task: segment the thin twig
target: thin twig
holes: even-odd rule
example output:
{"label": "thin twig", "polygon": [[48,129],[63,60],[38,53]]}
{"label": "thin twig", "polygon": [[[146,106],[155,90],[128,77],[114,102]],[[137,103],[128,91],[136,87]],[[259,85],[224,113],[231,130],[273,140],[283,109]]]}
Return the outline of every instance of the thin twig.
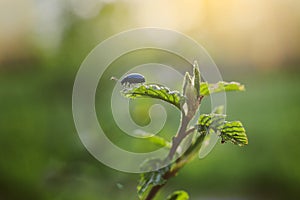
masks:
{"label": "thin twig", "polygon": [[191,129],[187,130],[185,134],[186,136],[192,133],[196,130],[196,127],[192,127],[194,128],[189,128]]}

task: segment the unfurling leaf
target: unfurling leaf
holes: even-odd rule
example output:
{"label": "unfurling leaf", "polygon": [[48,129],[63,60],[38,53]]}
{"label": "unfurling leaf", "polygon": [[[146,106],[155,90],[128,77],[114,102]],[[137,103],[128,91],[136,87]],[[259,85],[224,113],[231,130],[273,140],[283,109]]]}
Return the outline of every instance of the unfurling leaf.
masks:
{"label": "unfurling leaf", "polygon": [[194,79],[194,77],[191,77],[188,72],[185,75],[183,85],[183,94],[185,98],[185,103],[184,101],[183,107],[185,114],[188,118],[192,118],[195,114],[198,109],[200,103],[198,99],[196,90],[193,83],[192,79]]}
{"label": "unfurling leaf", "polygon": [[194,86],[197,94],[197,98],[201,97],[200,96],[200,84],[201,78],[199,68],[197,61],[195,61],[193,66],[193,70],[194,76],[193,75]]}
{"label": "unfurling leaf", "polygon": [[179,109],[181,109],[181,104],[182,98],[185,98],[177,91],[170,91],[170,89],[164,86],[162,86],[154,84],[146,84],[131,88],[129,88],[125,89],[121,91],[124,95],[125,97],[132,98],[143,98],[147,97],[159,99],[167,102],[170,103],[175,106]]}
{"label": "unfurling leaf", "polygon": [[243,146],[248,144],[248,141],[245,129],[240,121],[234,121],[230,122],[225,122],[221,130],[221,135],[222,141],[223,143],[227,141],[229,141],[236,145]]}
{"label": "unfurling leaf", "polygon": [[184,77],[182,91],[183,95],[187,94],[186,93],[187,87],[188,85],[192,85],[192,79],[189,73],[187,72],[186,72]]}
{"label": "unfurling leaf", "polygon": [[233,122],[224,121],[225,119],[225,115],[221,114],[201,114],[198,120],[197,129],[199,133],[202,133],[209,134],[211,129],[212,131],[216,133],[220,133],[220,137],[222,138],[222,143],[229,141],[236,145],[243,146],[248,144],[248,141],[247,136],[245,130],[241,122],[239,121],[231,121]]}
{"label": "unfurling leaf", "polygon": [[143,169],[152,170],[156,170],[154,171],[149,172],[145,173],[142,173],[141,176],[139,183],[137,187],[137,190],[139,198],[142,199],[148,194],[148,191],[150,191],[152,187],[159,185],[162,185],[166,183],[166,178],[165,180],[164,175],[171,169],[171,165],[158,169],[157,168],[157,167],[162,165],[162,161],[158,159],[152,159],[145,162],[142,167]]}
{"label": "unfurling leaf", "polygon": [[182,190],[178,191],[176,191],[172,193],[172,194],[167,197],[167,200],[188,200],[189,198],[189,197],[188,193]]}
{"label": "unfurling leaf", "polygon": [[200,93],[202,96],[206,96],[211,94],[214,93],[222,92],[233,91],[244,91],[245,89],[244,85],[239,84],[241,83],[235,82],[226,82],[222,81],[214,84],[210,84],[206,82],[202,82],[200,85]]}
{"label": "unfurling leaf", "polygon": [[198,120],[198,122],[197,126],[198,132],[202,132],[204,131],[208,133],[209,133],[209,130],[212,130],[216,132],[222,129],[224,123],[225,117],[225,115],[221,114],[201,114]]}

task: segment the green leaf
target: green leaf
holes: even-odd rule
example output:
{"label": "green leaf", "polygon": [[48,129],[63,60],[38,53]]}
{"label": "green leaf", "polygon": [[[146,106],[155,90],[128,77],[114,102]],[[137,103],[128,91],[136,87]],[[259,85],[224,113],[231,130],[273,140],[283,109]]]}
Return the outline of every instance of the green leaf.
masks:
{"label": "green leaf", "polygon": [[200,93],[202,96],[206,96],[211,94],[214,93],[232,91],[244,91],[245,89],[244,85],[239,84],[241,83],[235,82],[226,82],[222,81],[214,84],[209,84],[206,82],[201,82],[200,87]]}
{"label": "green leaf", "polygon": [[229,141],[236,145],[243,146],[248,144],[248,141],[245,129],[240,121],[234,121],[230,122],[225,122],[221,130],[221,133],[222,143]]}
{"label": "green leaf", "polygon": [[201,114],[199,117],[197,126],[198,132],[204,132],[209,133],[209,130],[213,130],[213,131],[217,132],[217,131],[222,129],[225,119],[225,115],[221,114],[217,114],[211,113],[213,114]]}
{"label": "green leaf", "polygon": [[217,114],[211,113],[213,114],[203,114],[199,117],[197,126],[196,126],[199,133],[203,133],[208,134],[212,130],[216,133],[220,132],[220,136],[222,139],[222,143],[229,141],[236,145],[243,146],[248,144],[248,141],[245,129],[240,121],[231,121],[233,122],[224,121],[225,119],[225,115],[221,114]]}
{"label": "green leaf", "polygon": [[167,197],[167,200],[188,200],[189,198],[189,197],[188,193],[182,190],[178,191],[176,191],[172,193],[172,194]]}
{"label": "green leaf", "polygon": [[143,169],[154,170],[156,171],[146,172],[148,173],[142,173],[141,176],[139,183],[137,187],[137,190],[139,198],[142,199],[146,196],[147,196],[148,191],[150,191],[152,187],[159,185],[162,185],[166,183],[166,179],[164,179],[164,175],[171,169],[171,165],[158,169],[157,168],[157,167],[162,165],[162,161],[158,159],[147,160],[143,165]]}
{"label": "green leaf", "polygon": [[153,143],[154,144],[155,144],[160,147],[164,147],[171,148],[171,143],[167,141],[167,140],[162,137],[154,135],[155,136],[147,137],[146,139]]}
{"label": "green leaf", "polygon": [[181,109],[181,102],[184,97],[177,91],[170,91],[170,89],[164,86],[153,84],[145,84],[137,87],[129,88],[127,88],[121,91],[124,95],[125,97],[132,98],[143,98],[147,97],[159,99],[167,102],[175,106],[179,109]]}

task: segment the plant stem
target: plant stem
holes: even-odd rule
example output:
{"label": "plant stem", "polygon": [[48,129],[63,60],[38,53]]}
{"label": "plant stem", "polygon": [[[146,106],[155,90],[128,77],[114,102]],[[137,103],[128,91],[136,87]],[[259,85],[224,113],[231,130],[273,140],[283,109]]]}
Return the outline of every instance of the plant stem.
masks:
{"label": "plant stem", "polygon": [[152,200],[160,189],[166,184],[161,184],[163,185],[158,185],[154,186],[148,194],[145,200]]}
{"label": "plant stem", "polygon": [[175,154],[178,147],[182,141],[185,137],[186,135],[185,133],[190,120],[186,117],[187,116],[182,115],[181,125],[179,130],[176,136],[172,138],[172,146],[167,157],[168,162],[169,161],[172,160],[172,159]]}
{"label": "plant stem", "polygon": [[[165,174],[163,178],[166,180],[170,179],[170,178],[175,176],[179,170],[183,167],[185,163],[182,163],[179,165],[173,169],[172,169]],[[158,192],[166,183],[165,183],[161,185],[157,185],[152,188],[151,189],[147,196],[145,200],[151,200],[155,197]]]}
{"label": "plant stem", "polygon": [[[174,167],[164,175],[163,179],[167,180],[175,176],[176,176],[177,172],[182,168],[188,163],[194,159],[202,145],[202,143],[205,137],[205,134],[201,134],[197,140],[196,141],[194,145],[195,148],[188,149],[181,157],[176,160],[176,163]],[[159,191],[166,183],[165,183],[161,185],[157,185],[152,188],[151,189],[147,196],[145,200],[152,200],[156,195]],[[192,128],[185,132],[185,135],[187,135],[192,132],[196,128]]]}
{"label": "plant stem", "polygon": [[[181,124],[178,132],[175,137],[172,138],[172,145],[168,155],[165,160],[167,162],[171,161],[175,155],[176,151],[180,144],[186,136],[195,131],[196,128],[194,127],[188,130],[187,129],[192,117],[188,117],[182,110],[181,115]],[[176,162],[176,166],[165,174],[163,178],[167,180],[176,175],[179,170],[187,163],[191,160],[193,159],[193,155],[188,155],[184,154],[184,155],[175,161]],[[159,191],[166,183],[165,183],[161,185],[157,185],[151,188],[145,200],[152,200],[156,195]],[[197,108],[194,110],[198,110],[198,108],[200,104],[202,99],[200,95],[197,104]],[[202,143],[203,140],[199,141]]]}
{"label": "plant stem", "polygon": [[[187,127],[190,121],[190,119],[183,114],[185,113],[182,113],[182,118],[180,128],[177,134],[172,140],[172,146],[166,159],[166,162],[171,161],[176,152],[176,151],[178,147],[182,141],[186,136],[188,134],[191,132],[192,132],[191,129],[187,131]],[[157,185],[152,188],[151,189],[148,194],[145,200],[151,200],[155,197],[158,192],[165,184],[161,184],[163,185]],[[181,165],[168,172],[164,175],[164,179],[167,180],[176,175],[180,168],[183,167],[184,163],[183,165]]]}

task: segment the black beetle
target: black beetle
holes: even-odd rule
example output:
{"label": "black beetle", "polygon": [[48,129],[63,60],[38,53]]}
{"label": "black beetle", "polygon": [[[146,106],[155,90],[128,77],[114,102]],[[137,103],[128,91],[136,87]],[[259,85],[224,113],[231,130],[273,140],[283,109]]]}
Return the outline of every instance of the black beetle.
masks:
{"label": "black beetle", "polygon": [[128,85],[130,86],[132,84],[145,83],[145,77],[143,75],[136,73],[133,73],[129,74],[122,79],[121,82],[122,85]]}

